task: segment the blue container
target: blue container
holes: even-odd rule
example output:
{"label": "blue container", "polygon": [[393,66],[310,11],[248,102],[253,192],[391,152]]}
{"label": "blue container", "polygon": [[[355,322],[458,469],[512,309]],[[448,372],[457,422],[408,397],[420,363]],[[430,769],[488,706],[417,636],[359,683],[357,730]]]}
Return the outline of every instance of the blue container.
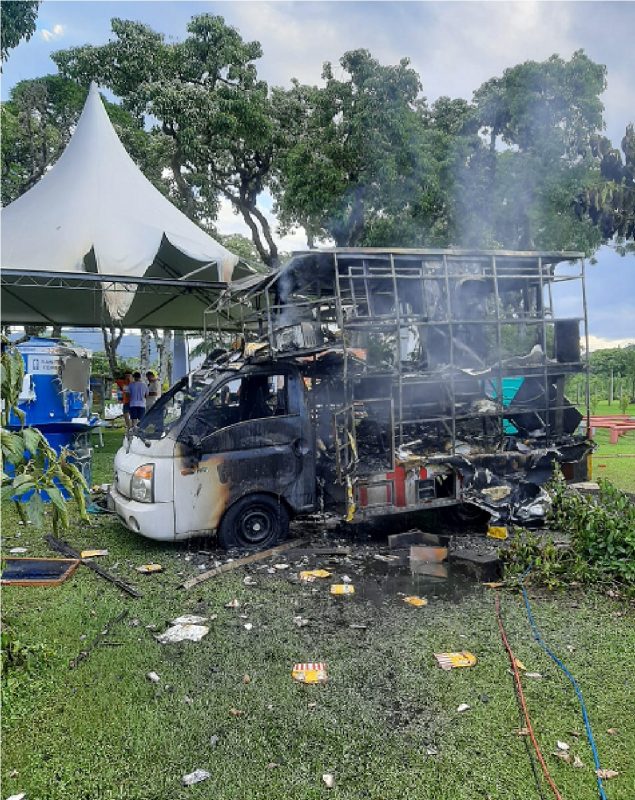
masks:
{"label": "blue container", "polygon": [[[34,337],[16,346],[24,361],[25,377],[18,405],[25,415],[25,424],[39,429],[45,436],[54,450],[58,453],[65,447],[75,452],[74,461],[90,485],[92,450],[89,443],[91,429],[99,425],[99,417],[90,413],[91,402],[90,387],[90,353],[84,349],[65,343],[58,339]],[[20,429],[20,420],[12,414],[9,420],[9,428]]]}

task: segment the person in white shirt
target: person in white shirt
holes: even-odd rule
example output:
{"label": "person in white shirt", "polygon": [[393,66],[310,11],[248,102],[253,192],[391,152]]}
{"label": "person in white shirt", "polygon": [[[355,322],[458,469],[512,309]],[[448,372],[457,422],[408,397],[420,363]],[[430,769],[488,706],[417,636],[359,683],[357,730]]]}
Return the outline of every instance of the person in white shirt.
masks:
{"label": "person in white shirt", "polygon": [[148,387],[148,392],[146,400],[146,410],[152,407],[156,401],[161,395],[161,387],[158,379],[153,371],[147,371],[146,376]]}

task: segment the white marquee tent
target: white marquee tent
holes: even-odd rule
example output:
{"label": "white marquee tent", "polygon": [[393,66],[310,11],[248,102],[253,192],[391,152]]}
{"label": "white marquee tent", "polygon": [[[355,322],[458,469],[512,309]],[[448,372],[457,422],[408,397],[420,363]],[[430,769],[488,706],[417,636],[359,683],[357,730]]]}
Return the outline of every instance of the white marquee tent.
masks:
{"label": "white marquee tent", "polygon": [[203,311],[231,280],[249,273],[230,252],[186,217],[146,179],[127,153],[110,122],[94,83],[74,133],[61,158],[32,189],[1,211],[2,322],[6,324],[51,324],[97,326],[111,321],[131,327],[202,328]]}

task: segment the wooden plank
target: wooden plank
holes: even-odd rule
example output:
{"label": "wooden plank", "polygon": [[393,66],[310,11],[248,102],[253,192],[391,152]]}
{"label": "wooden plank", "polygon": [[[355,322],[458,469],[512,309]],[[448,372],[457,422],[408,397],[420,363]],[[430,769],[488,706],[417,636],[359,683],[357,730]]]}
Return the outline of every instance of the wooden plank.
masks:
{"label": "wooden plank", "polygon": [[189,589],[209,579],[249,564],[264,560],[276,554],[281,553],[299,546],[305,542],[301,539],[296,539],[268,549],[263,551],[257,552],[243,558],[228,562],[185,581],[180,588]]}
{"label": "wooden plank", "polygon": [[142,594],[137,590],[119,578],[106,571],[104,568],[89,559],[82,559],[79,553],[72,548],[64,541],[58,539],[50,534],[46,534],[45,540],[53,550],[70,557],[78,560],[84,565],[102,577],[115,585],[130,596],[137,598],[141,598]]}

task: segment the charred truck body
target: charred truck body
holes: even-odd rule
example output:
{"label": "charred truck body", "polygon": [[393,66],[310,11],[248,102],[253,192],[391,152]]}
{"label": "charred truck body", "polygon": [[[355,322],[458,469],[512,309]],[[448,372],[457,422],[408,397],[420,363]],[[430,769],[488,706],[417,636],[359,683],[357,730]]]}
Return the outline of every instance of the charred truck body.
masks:
{"label": "charred truck body", "polygon": [[[274,276],[253,276],[233,284],[209,313],[220,335],[234,340],[234,349],[217,352],[153,406],[118,453],[112,497],[118,514],[129,528],[156,539],[177,539],[217,532],[223,545],[269,546],[286,533],[289,516],[325,509],[352,523],[387,514],[451,507],[467,520],[487,511],[494,520],[528,523],[543,518],[549,504],[544,488],[558,462],[568,479],[585,480],[591,447],[581,413],[563,396],[566,376],[583,370],[580,335],[587,336],[582,253],[337,249],[298,253]],[[552,305],[552,284],[566,280],[579,289],[581,316],[556,319]]]}

